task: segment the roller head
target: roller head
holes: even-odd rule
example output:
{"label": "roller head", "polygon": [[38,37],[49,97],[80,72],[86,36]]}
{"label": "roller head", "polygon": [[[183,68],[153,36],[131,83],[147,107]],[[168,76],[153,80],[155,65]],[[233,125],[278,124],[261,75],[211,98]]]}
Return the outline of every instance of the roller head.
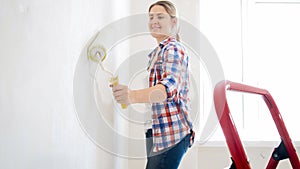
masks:
{"label": "roller head", "polygon": [[88,59],[98,63],[99,62],[103,62],[105,60],[106,56],[106,49],[102,46],[98,45],[100,46],[94,46],[88,50]]}

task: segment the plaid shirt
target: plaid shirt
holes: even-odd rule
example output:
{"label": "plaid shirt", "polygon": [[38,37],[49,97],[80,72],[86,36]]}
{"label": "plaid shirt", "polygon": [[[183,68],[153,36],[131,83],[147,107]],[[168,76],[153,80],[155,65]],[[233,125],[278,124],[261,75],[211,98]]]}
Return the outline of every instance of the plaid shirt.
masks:
{"label": "plaid shirt", "polygon": [[189,85],[188,60],[188,56],[183,45],[174,38],[167,38],[159,44],[161,51],[157,46],[149,55],[149,66],[151,62],[157,51],[158,52],[157,59],[150,70],[149,83],[149,88],[158,84],[163,84],[166,88],[167,98],[164,102],[152,104],[152,129],[153,135],[154,153],[176,144],[182,140],[186,135],[190,133],[192,126],[191,120],[189,118],[190,107],[189,105],[190,101],[188,97]]}

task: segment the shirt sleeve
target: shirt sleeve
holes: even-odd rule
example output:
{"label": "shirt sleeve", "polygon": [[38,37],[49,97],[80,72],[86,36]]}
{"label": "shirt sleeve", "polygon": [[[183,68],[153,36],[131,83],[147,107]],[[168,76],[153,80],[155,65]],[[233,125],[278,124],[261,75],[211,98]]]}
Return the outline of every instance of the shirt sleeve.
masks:
{"label": "shirt sleeve", "polygon": [[167,95],[167,100],[172,100],[176,96],[178,92],[178,88],[180,81],[182,65],[182,60],[184,55],[184,51],[179,49],[175,46],[169,46],[164,52],[162,58],[163,56],[164,60],[162,64],[162,68],[163,70],[162,72],[161,79],[159,79],[158,84],[162,84],[165,86]]}

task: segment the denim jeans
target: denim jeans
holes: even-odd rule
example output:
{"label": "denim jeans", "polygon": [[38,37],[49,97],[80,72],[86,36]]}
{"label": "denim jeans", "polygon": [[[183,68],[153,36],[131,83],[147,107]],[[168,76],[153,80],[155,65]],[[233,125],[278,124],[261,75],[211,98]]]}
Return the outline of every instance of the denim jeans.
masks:
{"label": "denim jeans", "polygon": [[157,152],[153,152],[153,144],[152,131],[153,130],[149,129],[146,134],[146,140],[147,156],[147,160],[146,169],[177,169],[180,163],[183,156],[186,152],[189,146],[190,142],[190,137],[191,135],[189,134],[183,139],[180,142],[173,146],[164,150]]}

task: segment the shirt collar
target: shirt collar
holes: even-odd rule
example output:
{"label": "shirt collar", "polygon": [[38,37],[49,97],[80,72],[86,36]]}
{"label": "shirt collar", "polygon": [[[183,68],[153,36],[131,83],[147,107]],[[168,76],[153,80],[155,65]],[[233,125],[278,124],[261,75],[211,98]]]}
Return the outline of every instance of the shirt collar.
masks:
{"label": "shirt collar", "polygon": [[161,42],[160,41],[159,47],[160,45],[161,49],[166,45],[171,42],[175,42],[176,40],[176,38],[174,37],[169,37],[167,38]]}
{"label": "shirt collar", "polygon": [[[159,43],[159,47],[162,49],[164,49],[162,48],[171,42],[175,42],[176,40],[176,38],[174,37],[169,37],[165,39]],[[158,50],[158,47],[156,47],[148,56],[150,59],[154,53]]]}

